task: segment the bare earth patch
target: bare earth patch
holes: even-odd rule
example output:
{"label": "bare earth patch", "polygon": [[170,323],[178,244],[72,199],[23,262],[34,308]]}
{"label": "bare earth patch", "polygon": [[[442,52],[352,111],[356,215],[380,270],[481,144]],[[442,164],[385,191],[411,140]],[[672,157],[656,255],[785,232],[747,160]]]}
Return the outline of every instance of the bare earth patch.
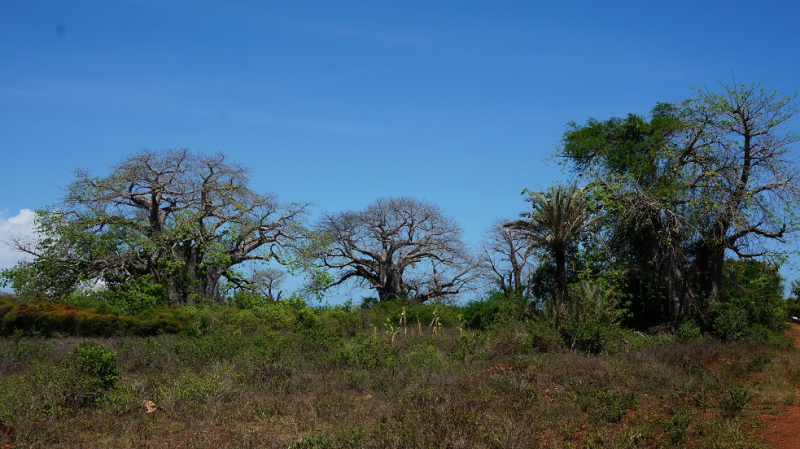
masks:
{"label": "bare earth patch", "polygon": [[[778,415],[762,415],[761,417],[767,425],[767,428],[760,430],[760,433],[768,443],[772,445],[776,448],[796,448],[800,449],[800,405],[789,405],[781,408],[785,411]],[[786,332],[793,340],[796,347],[800,348],[800,324],[792,324],[790,330]]]}

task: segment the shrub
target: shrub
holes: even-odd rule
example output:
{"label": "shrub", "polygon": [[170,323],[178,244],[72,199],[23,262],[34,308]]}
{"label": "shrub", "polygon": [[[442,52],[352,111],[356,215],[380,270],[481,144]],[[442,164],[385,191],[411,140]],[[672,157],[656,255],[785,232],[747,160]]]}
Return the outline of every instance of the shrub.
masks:
{"label": "shrub", "polygon": [[47,336],[55,334],[70,335],[114,335],[117,316],[100,312],[95,309],[82,309],[71,304],[38,302],[31,304],[20,304],[15,310],[8,313],[4,319],[3,330],[6,334],[18,329]]}
{"label": "shrub", "polygon": [[335,307],[328,307],[320,309],[317,312],[322,325],[344,336],[354,336],[360,325],[360,319],[353,313],[340,306]]}
{"label": "shrub", "polygon": [[662,422],[661,425],[668,437],[671,444],[675,447],[679,446],[684,442],[691,419],[690,415],[683,413],[679,413],[674,415],[671,420]]}
{"label": "shrub", "polygon": [[617,325],[627,313],[625,309],[620,307],[620,301],[617,293],[611,288],[598,281],[582,281],[570,286],[569,300],[565,303],[564,322],[568,324],[599,325]]}
{"label": "shrub", "polygon": [[681,322],[676,329],[674,335],[677,341],[684,343],[694,342],[700,339],[702,335],[700,327],[691,319],[688,319]]}
{"label": "shrub", "polygon": [[713,317],[712,324],[712,331],[715,336],[726,341],[739,340],[745,335],[745,331],[749,324],[747,311],[730,303],[715,303],[711,308],[711,313]]}
{"label": "shrub", "polygon": [[496,322],[509,319],[523,319],[528,315],[529,303],[527,299],[518,295],[509,294],[499,291],[493,291],[485,300],[477,301],[470,301],[463,309],[463,316],[464,324],[470,328],[484,330]]}
{"label": "shrub", "polygon": [[190,328],[191,322],[189,315],[178,309],[168,308],[153,309],[140,317],[121,317],[118,323],[119,329],[118,333],[127,335],[144,336],[149,336],[161,334],[175,334],[186,330]]}
{"label": "shrub", "polygon": [[722,398],[719,404],[720,411],[723,417],[727,419],[733,419],[740,415],[752,398],[748,391],[735,388],[730,388],[727,395]]}
{"label": "shrub", "polygon": [[564,346],[564,340],[559,332],[550,322],[539,320],[534,320],[529,323],[527,327],[527,336],[522,346],[529,351],[534,352],[555,352],[563,350]]}
{"label": "shrub", "polygon": [[15,308],[15,303],[8,299],[0,297],[0,325],[1,325],[6,315]]}
{"label": "shrub", "polygon": [[232,300],[232,304],[236,307],[240,309],[253,309],[262,307],[267,303],[264,297],[256,293],[240,291],[238,291],[233,294]]}
{"label": "shrub", "polygon": [[251,344],[249,339],[236,330],[230,329],[218,329],[193,338],[186,338],[178,340],[173,346],[173,350],[179,361],[187,366],[202,366],[217,361],[225,361],[234,359],[246,351]]}
{"label": "shrub", "polygon": [[364,327],[371,325],[377,327],[383,326],[388,318],[395,327],[400,324],[401,315],[405,309],[406,317],[406,322],[409,327],[416,327],[418,323],[427,328],[433,319],[434,315],[438,316],[440,325],[446,327],[457,327],[461,321],[462,309],[458,307],[441,304],[420,304],[401,298],[384,301],[368,309],[362,309],[358,311]]}
{"label": "shrub", "polygon": [[577,388],[578,400],[581,408],[593,422],[600,423],[617,423],[621,421],[627,411],[633,403],[633,395],[622,393],[611,388],[603,386],[594,388],[590,387],[581,387]]}
{"label": "shrub", "polygon": [[332,357],[334,361],[350,366],[371,369],[388,366],[394,363],[394,358],[391,348],[386,339],[379,336],[365,335],[360,335],[346,342]]}
{"label": "shrub", "polygon": [[168,304],[168,296],[164,286],[153,281],[152,276],[148,275],[134,278],[126,284],[116,285],[96,293],[95,295],[105,301],[112,307],[114,312],[121,315],[138,315],[154,309],[158,307],[162,307]]}
{"label": "shrub", "polygon": [[189,316],[178,309],[156,309],[140,316],[119,316],[92,308],[82,308],[72,304],[60,303],[39,302],[37,303],[16,305],[4,315],[0,334],[9,335],[17,329],[29,335],[51,336],[57,335],[98,336],[133,335],[145,336],[163,333],[176,333],[188,328]]}
{"label": "shrub", "polygon": [[569,324],[561,327],[560,330],[564,343],[569,349],[596,355],[603,351],[606,347],[605,326],[594,324]]}
{"label": "shrub", "polygon": [[743,260],[727,260],[725,264],[724,281],[722,291],[722,300],[731,307],[745,312],[748,325],[761,325],[774,332],[782,332],[786,325],[786,303],[783,298],[784,287],[783,280],[778,271],[778,267],[761,261],[749,259]]}
{"label": "shrub", "polygon": [[86,391],[80,401],[81,405],[92,404],[96,405],[102,402],[105,392],[111,388],[120,380],[121,376],[117,363],[116,353],[107,350],[97,343],[85,342],[74,347],[65,362],[68,366],[76,368],[79,372],[87,376],[88,380]]}

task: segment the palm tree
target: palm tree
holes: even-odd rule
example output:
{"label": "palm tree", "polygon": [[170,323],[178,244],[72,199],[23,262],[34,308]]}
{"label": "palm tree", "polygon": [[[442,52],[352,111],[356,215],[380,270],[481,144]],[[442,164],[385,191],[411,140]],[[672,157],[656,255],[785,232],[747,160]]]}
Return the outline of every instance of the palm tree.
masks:
{"label": "palm tree", "polygon": [[533,192],[526,189],[523,193],[529,194],[525,201],[530,202],[531,210],[521,214],[522,219],[507,223],[506,227],[519,232],[527,238],[533,246],[546,248],[551,252],[556,264],[556,294],[555,298],[556,324],[558,324],[558,312],[561,306],[567,298],[566,267],[566,253],[571,245],[596,223],[598,216],[592,218],[593,213],[587,208],[588,200],[584,190],[579,188],[574,184],[566,186],[558,185],[548,188],[546,192]]}

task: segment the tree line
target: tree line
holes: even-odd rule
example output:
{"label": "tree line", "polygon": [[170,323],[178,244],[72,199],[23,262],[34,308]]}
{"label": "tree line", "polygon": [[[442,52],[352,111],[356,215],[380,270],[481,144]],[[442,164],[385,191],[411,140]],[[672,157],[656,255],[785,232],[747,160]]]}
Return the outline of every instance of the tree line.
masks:
{"label": "tree line", "polygon": [[777,268],[782,245],[797,230],[798,168],[791,146],[800,138],[789,126],[798,111],[793,100],[753,85],[740,84],[715,91],[699,90],[690,100],[656,104],[650,114],[569,123],[556,153],[570,179],[541,191],[523,190],[528,207],[515,219],[500,220],[491,226],[476,253],[464,241],[461,227],[434,204],[418,198],[380,198],[360,210],[327,213],[310,223],[308,204],[282,202],[275,194],[260,194],[249,188],[248,169],[230,161],[225,154],[203,155],[188,150],[142,151],[126,158],[101,177],[79,169],[60,203],[37,211],[37,239],[11,238],[13,247],[34,257],[1,272],[2,282],[24,298],[60,299],[102,283],[97,294],[109,301],[140,307],[159,304],[184,305],[208,301],[223,302],[253,294],[272,301],[281,299],[285,272],[266,263],[274,262],[309,279],[300,295],[314,295],[344,283],[373,289],[377,300],[448,301],[467,291],[482,287],[522,303],[527,313],[551,316],[555,322],[600,306],[622,311],[633,324],[648,325],[707,315],[723,316],[733,302],[750,301],[735,310],[755,315],[779,308],[772,298],[781,289]]}

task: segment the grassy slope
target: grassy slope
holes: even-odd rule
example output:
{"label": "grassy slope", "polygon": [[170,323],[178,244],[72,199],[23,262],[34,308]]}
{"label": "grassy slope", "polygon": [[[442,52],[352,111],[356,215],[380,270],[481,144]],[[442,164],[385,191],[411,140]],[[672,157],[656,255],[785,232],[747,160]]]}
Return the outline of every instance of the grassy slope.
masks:
{"label": "grassy slope", "polygon": [[[99,406],[82,405],[78,399],[86,388],[64,362],[72,347],[84,339],[0,339],[0,445],[51,447],[100,446],[121,447],[163,446],[180,447],[671,447],[684,444],[705,447],[754,447],[760,444],[755,434],[759,414],[794,400],[800,380],[800,363],[795,350],[711,340],[683,344],[667,339],[626,333],[610,343],[600,357],[560,350],[548,343],[548,334],[532,324],[512,323],[482,332],[444,328],[434,335],[430,328],[413,326],[397,335],[393,346],[385,330],[349,331],[319,320],[286,330],[248,332],[212,325],[198,335],[94,340],[115,351],[123,377]],[[161,406],[155,413],[145,414],[145,399]]]}

